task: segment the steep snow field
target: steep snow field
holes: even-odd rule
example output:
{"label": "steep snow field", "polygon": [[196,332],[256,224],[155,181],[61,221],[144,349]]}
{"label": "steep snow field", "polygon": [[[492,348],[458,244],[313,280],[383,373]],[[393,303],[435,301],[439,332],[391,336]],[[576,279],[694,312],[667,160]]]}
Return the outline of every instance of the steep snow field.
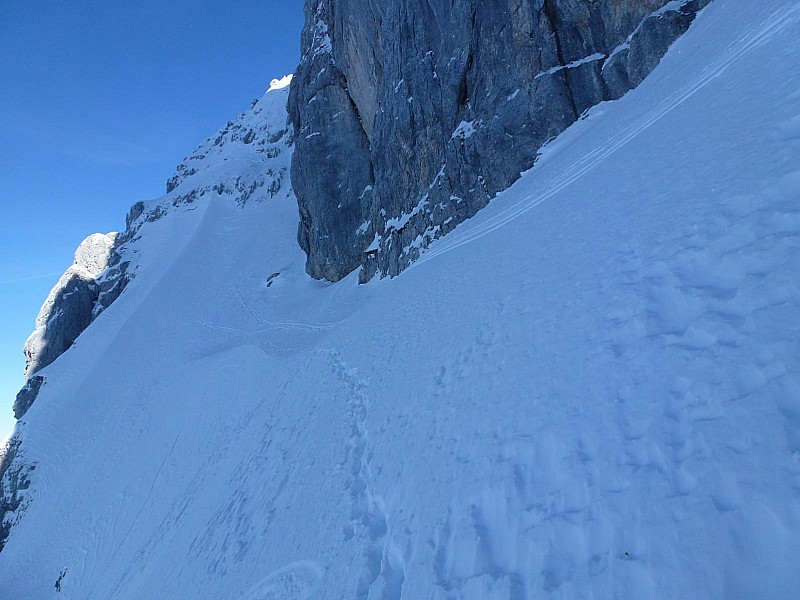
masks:
{"label": "steep snow field", "polygon": [[303,272],[304,257],[295,240],[298,208],[286,192],[238,207],[230,198],[204,198],[141,228],[139,275],[66,354],[42,372],[49,380],[20,428],[27,461],[35,462],[28,507],[0,556],[0,598],[93,600],[186,599],[295,600],[355,598],[361,600],[590,598],[671,599],[795,599],[800,597],[800,76],[800,6],[795,0],[715,0],[642,85],[619,101],[601,105],[546,148],[538,165],[480,214],[435,244],[416,265],[398,278],[356,286],[354,275],[334,285],[312,281]]}

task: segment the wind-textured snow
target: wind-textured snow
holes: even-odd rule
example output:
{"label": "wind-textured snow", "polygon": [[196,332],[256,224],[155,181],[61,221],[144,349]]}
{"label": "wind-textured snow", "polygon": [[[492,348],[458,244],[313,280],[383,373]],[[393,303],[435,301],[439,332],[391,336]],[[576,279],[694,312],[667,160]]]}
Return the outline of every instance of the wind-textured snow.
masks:
{"label": "wind-textured snow", "polygon": [[800,598],[800,78],[800,6],[792,0],[718,0],[708,8],[644,83],[619,101],[601,105],[547,147],[537,165],[475,217],[438,241],[401,277],[357,286],[353,275],[334,285],[311,280],[303,272],[304,256],[296,244],[297,207],[293,197],[263,195],[239,208],[231,198],[206,197],[141,229],[150,257],[122,296],[81,335],[76,346],[47,368],[48,382],[20,427],[27,460],[35,462],[28,508],[0,554],[0,598],[115,600],[148,598],[273,600],[332,599],[742,598]]}

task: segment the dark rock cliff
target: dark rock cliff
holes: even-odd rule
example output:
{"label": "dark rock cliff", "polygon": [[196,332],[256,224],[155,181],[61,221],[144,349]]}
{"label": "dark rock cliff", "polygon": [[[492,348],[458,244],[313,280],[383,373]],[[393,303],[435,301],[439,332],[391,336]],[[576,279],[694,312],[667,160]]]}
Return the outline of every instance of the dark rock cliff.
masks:
{"label": "dark rock cliff", "polygon": [[604,100],[617,99],[640,82],[655,67],[672,42],[684,32],[708,0],[419,0],[306,0],[302,57],[290,91],[289,109],[295,129],[296,146],[291,174],[300,209],[299,242],[308,255],[307,272],[314,277],[336,281],[361,266],[362,282],[377,274],[394,276],[410,264],[428,244],[474,214],[534,164],[540,147],[577,120],[584,111]]}

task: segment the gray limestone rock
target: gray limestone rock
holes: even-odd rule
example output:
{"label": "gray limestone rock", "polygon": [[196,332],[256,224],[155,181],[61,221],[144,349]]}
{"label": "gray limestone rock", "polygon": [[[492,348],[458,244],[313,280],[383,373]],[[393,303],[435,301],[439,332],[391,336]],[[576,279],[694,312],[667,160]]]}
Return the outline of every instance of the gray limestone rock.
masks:
{"label": "gray limestone rock", "polygon": [[74,261],[51,291],[40,310],[33,333],[25,343],[26,369],[25,374],[28,379],[36,372],[50,364],[72,345],[78,336],[91,322],[99,294],[96,278],[105,270],[116,243],[117,233],[105,234],[93,234],[81,243],[75,254]]}
{"label": "gray limestone rock", "polygon": [[21,419],[35,401],[45,380],[44,376],[36,375],[29,379],[17,395],[12,407],[14,414],[16,420]]}
{"label": "gray limestone rock", "polygon": [[707,0],[404,0],[306,0],[301,61],[292,84],[289,103],[296,143],[291,175],[301,214],[298,239],[308,256],[307,271],[314,277],[337,281],[360,266],[362,282],[376,274],[394,276],[407,267],[429,243],[473,215],[534,164],[541,146],[577,120],[583,112],[601,101],[616,99],[636,85],[655,67],[672,42],[686,30]]}
{"label": "gray limestone rock", "polygon": [[[295,152],[292,163],[292,184],[298,197],[305,199],[299,203],[300,219],[298,242],[308,255],[307,270],[315,278],[337,280],[359,266],[364,245],[365,234],[357,230],[372,205],[371,189],[374,182],[366,123],[350,93],[353,89],[331,53],[331,38],[338,35],[328,29],[328,23],[335,23],[335,16],[329,12],[330,3],[310,3],[306,5],[306,23],[301,42],[305,52],[298,73],[303,79],[301,85],[292,85],[289,98],[289,109],[295,132]],[[361,71],[364,104],[376,110],[375,98],[368,95],[374,84],[375,75],[368,67]],[[365,19],[364,24],[355,22],[352,34],[358,38],[362,24],[364,36],[374,35],[374,30]]]}
{"label": "gray limestone rock", "polygon": [[18,518],[25,501],[26,492],[30,486],[30,474],[37,466],[28,463],[23,459],[21,451],[21,438],[15,433],[0,450],[0,550],[1,552],[13,526]]}

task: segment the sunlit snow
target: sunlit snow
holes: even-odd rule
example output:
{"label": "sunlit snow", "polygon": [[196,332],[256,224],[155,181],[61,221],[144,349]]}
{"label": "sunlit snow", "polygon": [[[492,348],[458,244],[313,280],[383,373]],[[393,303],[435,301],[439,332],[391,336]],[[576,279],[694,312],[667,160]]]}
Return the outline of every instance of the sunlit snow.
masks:
{"label": "sunlit snow", "polygon": [[[46,369],[48,383],[20,426],[27,460],[35,464],[27,509],[0,556],[0,598],[101,600],[178,599],[417,599],[650,598],[794,599],[800,597],[800,83],[800,7],[794,0],[726,0],[712,3],[645,82],[619,101],[598,106],[545,149],[537,165],[480,213],[437,242],[402,276],[356,286],[356,274],[334,285],[309,279],[296,238],[299,209],[288,187],[273,197],[257,194],[241,207],[231,197],[208,195],[142,227],[137,247],[139,273],[121,297],[82,334],[75,346]],[[203,185],[217,177],[233,177],[250,151],[233,144],[218,156],[231,159],[195,176]],[[288,88],[272,86],[273,107],[284,106]],[[264,119],[286,119],[277,108]]]}

